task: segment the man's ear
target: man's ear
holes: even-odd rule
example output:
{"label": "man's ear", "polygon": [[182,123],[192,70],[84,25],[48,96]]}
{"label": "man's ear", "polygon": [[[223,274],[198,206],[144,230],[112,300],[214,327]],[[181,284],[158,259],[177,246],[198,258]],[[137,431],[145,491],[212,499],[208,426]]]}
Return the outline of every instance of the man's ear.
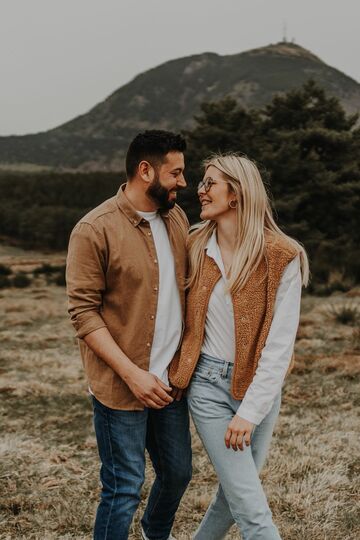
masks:
{"label": "man's ear", "polygon": [[138,169],[140,177],[145,181],[145,182],[150,183],[154,180],[155,176],[155,171],[151,164],[147,161],[144,160],[139,163]]}

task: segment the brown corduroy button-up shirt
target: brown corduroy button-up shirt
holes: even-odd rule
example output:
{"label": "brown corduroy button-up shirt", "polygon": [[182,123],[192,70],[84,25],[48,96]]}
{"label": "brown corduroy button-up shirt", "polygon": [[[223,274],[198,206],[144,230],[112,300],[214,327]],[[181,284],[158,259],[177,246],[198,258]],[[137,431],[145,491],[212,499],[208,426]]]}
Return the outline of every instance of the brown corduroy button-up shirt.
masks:
{"label": "brown corduroy button-up shirt", "polygon": [[[102,327],[106,327],[123,352],[140,368],[148,370],[155,325],[159,286],[159,273],[156,250],[149,223],[138,214],[125,195],[123,183],[115,197],[104,202],[81,219],[72,232],[69,244],[66,275],[69,311],[72,322],[76,330],[83,362],[91,390],[100,401],[110,408],[129,410],[140,410],[144,408],[121,378],[87,346],[82,337]],[[176,205],[171,211],[161,214],[167,229],[174,257],[177,283],[179,288],[182,309],[184,314],[184,284],[187,263],[186,244],[188,221],[182,209]]]}

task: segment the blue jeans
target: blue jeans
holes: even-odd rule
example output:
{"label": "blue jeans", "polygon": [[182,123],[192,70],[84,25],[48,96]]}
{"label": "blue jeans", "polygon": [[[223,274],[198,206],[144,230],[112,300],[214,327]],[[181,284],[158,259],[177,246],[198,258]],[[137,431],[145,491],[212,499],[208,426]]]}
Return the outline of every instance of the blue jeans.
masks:
{"label": "blue jeans", "polygon": [[156,475],[148,500],[147,506],[141,522],[146,535],[153,540],[168,540],[180,500],[191,478],[191,444],[187,400],[175,401],[164,408],[158,410],[146,408],[142,411],[114,410],[104,406],[93,396],[94,422],[101,465],[100,477],[102,484],[101,500],[97,512],[94,530],[94,540],[127,540],[132,519],[140,501],[140,495],[145,473],[145,449],[148,450]]}
{"label": "blue jeans", "polygon": [[264,464],[281,403],[281,393],[277,397],[271,410],[261,423],[254,428],[250,446],[241,451],[226,448],[224,440],[228,425],[242,402],[233,398],[230,391],[233,364],[205,355],[201,355],[191,381],[187,396],[190,410],[195,426],[218,476],[219,482],[218,490],[194,536],[194,540],[219,540],[224,538],[229,529],[235,522],[239,528],[244,540],[280,540],[279,532],[273,522],[271,513],[258,474]]}

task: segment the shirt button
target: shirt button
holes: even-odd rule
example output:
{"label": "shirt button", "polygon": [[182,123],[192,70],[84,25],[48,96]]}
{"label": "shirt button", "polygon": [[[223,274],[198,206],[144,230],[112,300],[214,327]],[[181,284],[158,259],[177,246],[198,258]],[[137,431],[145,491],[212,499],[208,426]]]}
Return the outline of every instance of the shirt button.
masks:
{"label": "shirt button", "polygon": [[151,344],[149,341],[146,345],[148,346],[146,347],[150,347],[151,345]]}
{"label": "shirt button", "polygon": [[152,234],[150,230],[147,234],[149,235],[147,236],[152,236],[150,235]]}
{"label": "shirt button", "polygon": [[157,259],[154,259],[154,263],[157,264],[158,263]]}
{"label": "shirt button", "polygon": [[158,289],[158,287],[156,286],[152,289],[155,291],[159,290]]}
{"label": "shirt button", "polygon": [[154,320],[155,316],[153,315],[150,316],[151,320]]}

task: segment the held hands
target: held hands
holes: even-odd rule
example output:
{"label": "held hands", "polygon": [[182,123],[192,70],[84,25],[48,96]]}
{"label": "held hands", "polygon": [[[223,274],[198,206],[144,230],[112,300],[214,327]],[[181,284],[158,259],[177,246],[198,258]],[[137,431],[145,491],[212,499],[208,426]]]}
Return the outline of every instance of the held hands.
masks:
{"label": "held hands", "polygon": [[146,371],[138,367],[135,372],[126,381],[127,384],[136,397],[144,406],[155,409],[160,409],[174,401],[170,394],[173,390],[160,380],[157,376]]}
{"label": "held hands", "polygon": [[250,446],[251,434],[254,427],[254,424],[242,418],[235,414],[228,426],[225,436],[225,444],[228,450],[231,446],[235,452],[239,449],[242,451],[244,449],[243,445],[243,441],[245,441],[246,446]]}

